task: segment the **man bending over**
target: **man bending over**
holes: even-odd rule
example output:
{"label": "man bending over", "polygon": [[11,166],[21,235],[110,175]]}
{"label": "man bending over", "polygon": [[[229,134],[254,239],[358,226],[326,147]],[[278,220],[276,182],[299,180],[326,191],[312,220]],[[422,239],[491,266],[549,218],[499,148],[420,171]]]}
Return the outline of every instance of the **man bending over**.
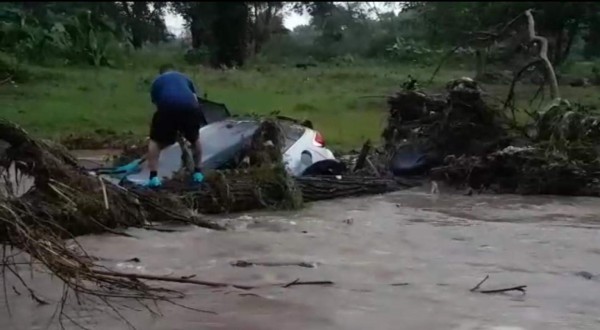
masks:
{"label": "man bending over", "polygon": [[160,70],[160,74],[153,82],[151,88],[151,99],[156,108],[151,124],[147,159],[150,172],[149,180],[146,185],[150,187],[157,187],[161,185],[161,181],[157,174],[160,153],[162,149],[175,143],[179,131],[193,146],[193,156],[195,167],[193,175],[194,182],[202,182],[204,178],[201,169],[201,146],[199,136],[199,130],[201,125],[202,117],[195,87],[193,83],[188,77],[181,73],[173,70],[172,66],[163,66]]}

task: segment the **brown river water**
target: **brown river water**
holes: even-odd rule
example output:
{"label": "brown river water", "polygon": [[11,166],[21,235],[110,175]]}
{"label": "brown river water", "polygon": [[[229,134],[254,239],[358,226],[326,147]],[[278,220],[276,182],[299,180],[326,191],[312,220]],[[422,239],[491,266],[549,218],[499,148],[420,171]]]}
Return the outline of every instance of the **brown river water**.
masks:
{"label": "brown river water", "polygon": [[[600,329],[600,284],[595,275],[600,273],[600,235],[598,217],[600,206],[597,199],[589,198],[477,195],[467,197],[442,188],[440,195],[431,195],[423,187],[386,195],[314,203],[297,212],[255,212],[214,218],[235,226],[234,230],[218,232],[192,227],[179,227],[177,232],[169,233],[132,229],[127,232],[135,237],[100,235],[82,237],[78,240],[91,255],[115,260],[104,264],[118,271],[158,275],[185,276],[195,274],[197,279],[242,284],[283,283],[294,281],[334,281],[332,286],[265,287],[249,291],[209,288],[188,284],[158,284],[185,292],[186,297],[177,302],[190,307],[212,311],[217,314],[206,314],[165,303],[157,303],[162,316],[120,307],[119,311],[136,329],[240,329],[255,330],[346,329],[408,329],[505,330]],[[32,287],[51,305],[37,305],[14,279],[7,274],[6,299],[0,299],[0,329],[60,329],[57,321],[49,323],[63,288],[59,281],[36,271]],[[98,305],[94,311],[71,302],[64,307],[69,316],[88,329],[130,329],[129,325],[110,314],[107,306]],[[527,284],[527,293],[484,294],[469,291],[487,275],[491,276],[481,289],[493,289]],[[316,267],[282,266],[233,267],[231,263],[239,260],[262,262],[310,262]],[[29,281],[31,273],[24,265],[21,274]],[[65,321],[65,329],[78,329],[73,323]],[[132,258],[138,258],[140,262],[126,262]]]}

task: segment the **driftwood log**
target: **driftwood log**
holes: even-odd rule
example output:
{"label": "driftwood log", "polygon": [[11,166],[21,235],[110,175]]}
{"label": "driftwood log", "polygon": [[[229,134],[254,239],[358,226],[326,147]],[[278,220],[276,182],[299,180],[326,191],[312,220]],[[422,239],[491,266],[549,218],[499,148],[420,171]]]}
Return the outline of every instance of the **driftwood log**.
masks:
{"label": "driftwood log", "polygon": [[[294,178],[275,178],[273,174],[276,170],[255,168],[232,175],[221,172],[215,172],[207,175],[206,184],[197,188],[190,187],[186,184],[171,182],[162,190],[154,191],[133,187],[128,188],[134,193],[147,199],[163,198],[164,193],[168,193],[181,204],[200,213],[213,214],[248,211],[258,209],[296,209],[306,202],[310,202],[340,198],[379,194],[401,190],[417,185],[417,183],[398,183],[395,179],[353,175],[336,177],[330,176],[306,176]],[[256,179],[269,171],[270,179]]]}

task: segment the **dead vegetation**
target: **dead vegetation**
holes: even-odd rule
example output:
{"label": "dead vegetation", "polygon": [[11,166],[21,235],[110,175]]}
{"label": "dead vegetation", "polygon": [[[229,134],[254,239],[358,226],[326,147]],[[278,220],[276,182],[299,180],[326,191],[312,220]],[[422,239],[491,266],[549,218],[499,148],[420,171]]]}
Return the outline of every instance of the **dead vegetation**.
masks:
{"label": "dead vegetation", "polygon": [[[250,167],[226,172],[208,172],[204,187],[189,188],[180,175],[165,183],[165,190],[155,191],[132,187],[127,189],[90,174],[83,170],[65,148],[57,144],[32,138],[25,130],[10,122],[0,119],[0,140],[2,144],[0,163],[1,174],[6,177],[11,169],[20,173],[31,181],[31,187],[21,194],[16,194],[9,181],[5,194],[0,195],[0,236],[3,246],[14,248],[29,255],[31,261],[57,277],[65,284],[64,299],[70,294],[95,300],[99,299],[110,306],[112,299],[132,298],[143,304],[145,300],[160,300],[172,302],[180,293],[146,284],[142,281],[178,282],[215,287],[229,286],[250,290],[250,286],[184,278],[122,273],[103,268],[77,244],[66,244],[67,240],[83,234],[104,233],[127,235],[119,229],[129,227],[153,228],[156,222],[176,222],[195,225],[217,230],[227,229],[217,223],[203,219],[200,214],[245,211],[259,208],[292,209],[301,207],[305,201],[309,201],[392,191],[401,188],[391,179],[361,177],[325,178],[307,177],[294,179],[287,174],[277,147],[281,140],[273,121],[265,120],[255,136],[247,153]],[[4,253],[2,263],[4,272],[15,275],[34,300],[45,304],[19,275],[18,262],[13,256]],[[292,283],[269,284],[285,286],[333,284],[328,281],[304,282],[298,280]],[[69,317],[61,312],[60,317]]]}
{"label": "dead vegetation", "polygon": [[389,99],[390,109],[388,125],[383,134],[388,165],[390,156],[398,149],[411,148],[427,154],[432,164],[429,173],[431,180],[445,181],[460,189],[470,188],[480,191],[485,190],[502,193],[600,196],[600,154],[595,142],[600,136],[600,119],[588,107],[557,98],[540,111],[527,111],[528,119],[520,124],[499,102],[484,101],[485,93],[476,81],[465,78],[448,83],[446,95],[430,95],[420,90],[404,90]]}
{"label": "dead vegetation", "polygon": [[[459,79],[448,83],[445,95],[428,94],[418,89],[414,82],[406,85],[404,90],[389,99],[390,109],[387,128],[383,132],[387,161],[399,149],[414,149],[427,155],[431,165],[429,175],[432,180],[446,181],[456,187],[507,193],[600,196],[600,155],[596,143],[599,136],[600,119],[589,108],[561,99],[555,72],[547,55],[547,39],[536,34],[534,17],[529,9],[494,33],[487,33],[474,37],[486,42],[503,38],[506,31],[518,21],[526,23],[528,41],[537,51],[535,58],[517,71],[512,81],[506,100],[500,102],[489,97],[477,81],[467,78]],[[547,87],[550,91],[551,101],[538,111],[515,108],[514,96],[518,81],[532,68],[541,69],[545,79],[540,82],[540,91]],[[523,121],[517,119],[516,112],[527,114],[527,119]]]}

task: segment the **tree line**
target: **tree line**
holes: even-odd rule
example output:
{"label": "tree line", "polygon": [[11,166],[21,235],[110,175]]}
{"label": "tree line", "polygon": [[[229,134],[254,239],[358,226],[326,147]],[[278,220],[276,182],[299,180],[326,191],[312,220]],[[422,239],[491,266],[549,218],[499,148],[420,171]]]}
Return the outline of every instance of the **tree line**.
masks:
{"label": "tree line", "polygon": [[[600,57],[600,4],[596,2],[409,2],[397,5],[396,12],[388,10],[369,2],[6,2],[0,4],[0,52],[14,56],[20,60],[38,63],[87,64],[99,66],[111,66],[116,53],[128,49],[134,50],[174,40],[165,23],[165,15],[170,12],[183,16],[190,41],[187,60],[217,66],[242,66],[250,58],[262,58],[268,61],[277,61],[291,58],[321,61],[336,60],[349,61],[359,57],[398,61],[431,62],[439,59],[448,48],[462,45],[458,52],[468,56],[475,54],[494,60],[492,53],[499,49],[510,55],[522,51],[519,36],[526,22],[512,25],[508,34],[513,42],[505,42],[497,35],[504,25],[531,7],[535,11],[537,32],[550,40],[550,59],[558,66],[573,54],[588,59]],[[292,11],[310,14],[310,22],[289,32],[283,25],[284,15]],[[486,38],[492,42],[480,42]]]}

